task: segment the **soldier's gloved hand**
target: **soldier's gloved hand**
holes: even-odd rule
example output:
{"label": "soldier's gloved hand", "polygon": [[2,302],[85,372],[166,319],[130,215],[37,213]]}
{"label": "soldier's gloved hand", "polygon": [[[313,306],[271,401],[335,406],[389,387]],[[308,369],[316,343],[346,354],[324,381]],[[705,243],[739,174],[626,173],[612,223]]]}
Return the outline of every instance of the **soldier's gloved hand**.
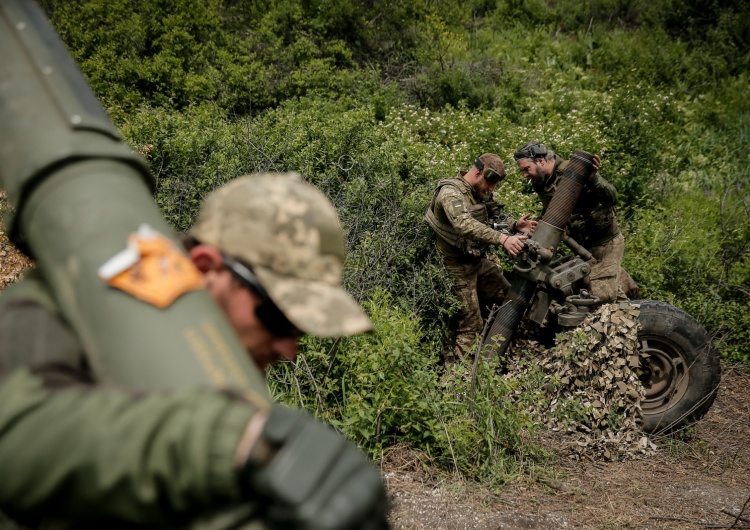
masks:
{"label": "soldier's gloved hand", "polygon": [[260,516],[271,529],[333,530],[387,530],[388,501],[383,483],[378,471],[360,451],[331,428],[319,423],[307,414],[273,404],[257,444],[262,445],[262,450],[253,450],[242,471],[241,480],[247,494],[265,507]]}

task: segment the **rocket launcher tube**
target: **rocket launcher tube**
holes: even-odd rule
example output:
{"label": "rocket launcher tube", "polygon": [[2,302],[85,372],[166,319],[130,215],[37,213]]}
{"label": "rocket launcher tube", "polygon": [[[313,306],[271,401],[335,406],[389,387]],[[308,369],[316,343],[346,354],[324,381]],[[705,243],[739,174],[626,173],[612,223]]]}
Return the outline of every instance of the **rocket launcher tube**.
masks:
{"label": "rocket launcher tube", "polygon": [[[194,386],[235,388],[265,407],[269,399],[264,379],[248,357],[225,318],[204,289],[188,290],[163,309],[105,283],[97,274],[100,267],[127,247],[129,237],[145,224],[177,244],[150,195],[150,177],[144,161],[119,140],[119,136],[39,8],[28,0],[5,0],[0,3],[0,157],[0,184],[6,191],[17,212],[10,222],[11,234],[34,257],[61,310],[81,338],[97,378],[137,390],[166,389]],[[185,257],[180,249],[174,255]]]}
{"label": "rocket launcher tube", "polygon": [[[116,160],[135,169],[135,177],[151,186],[152,180],[144,160],[121,142],[119,134],[109,121],[104,111],[38,6],[29,0],[11,0],[0,3],[0,49],[4,55],[0,66],[0,139],[0,176],[2,184],[16,210],[22,210],[36,183],[60,167],[83,160],[98,159]],[[22,243],[20,226],[11,218],[10,230],[16,241]]]}

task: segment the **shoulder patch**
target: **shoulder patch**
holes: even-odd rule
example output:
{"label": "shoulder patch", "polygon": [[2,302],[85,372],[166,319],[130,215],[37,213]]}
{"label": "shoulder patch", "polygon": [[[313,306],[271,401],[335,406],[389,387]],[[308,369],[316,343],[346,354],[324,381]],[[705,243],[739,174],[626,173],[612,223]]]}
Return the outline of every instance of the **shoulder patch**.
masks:
{"label": "shoulder patch", "polygon": [[452,204],[452,205],[454,208],[458,208],[464,205],[462,201],[454,201]]}

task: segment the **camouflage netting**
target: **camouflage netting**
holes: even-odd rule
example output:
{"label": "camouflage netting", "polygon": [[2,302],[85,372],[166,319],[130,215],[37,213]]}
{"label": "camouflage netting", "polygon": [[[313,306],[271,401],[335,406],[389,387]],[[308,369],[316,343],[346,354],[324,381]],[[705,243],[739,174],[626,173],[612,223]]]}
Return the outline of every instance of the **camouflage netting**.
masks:
{"label": "camouflage netting", "polygon": [[637,341],[639,305],[623,303],[604,305],[591,315],[576,329],[558,335],[555,347],[547,349],[537,342],[520,337],[509,347],[507,379],[520,382],[515,394],[519,400],[529,399],[528,410],[535,421],[553,432],[566,434],[561,448],[571,459],[590,458],[602,458],[612,460],[626,459],[653,452],[656,447],[640,430],[641,414],[640,401],[644,396],[644,390],[639,378],[641,359]]}
{"label": "camouflage netting", "polygon": [[23,270],[31,265],[31,261],[24,255],[17,250],[10,242],[5,231],[2,218],[8,209],[5,192],[0,189],[0,292],[5,287],[19,279]]}

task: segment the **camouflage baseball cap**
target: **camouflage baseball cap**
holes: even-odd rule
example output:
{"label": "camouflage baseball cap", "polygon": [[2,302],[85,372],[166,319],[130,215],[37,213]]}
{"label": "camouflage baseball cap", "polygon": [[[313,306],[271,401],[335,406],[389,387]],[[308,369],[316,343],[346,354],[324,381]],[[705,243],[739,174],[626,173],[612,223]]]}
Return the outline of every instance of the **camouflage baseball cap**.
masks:
{"label": "camouflage baseball cap", "polygon": [[345,290],[342,283],[342,268],[345,255],[344,239],[337,214],[332,204],[320,190],[302,180],[297,173],[264,173],[243,176],[231,181],[208,196],[190,234],[202,243],[215,246],[225,254],[249,266],[266,289],[273,301],[290,321],[302,331],[321,337],[349,335],[372,330],[372,323],[356,302]]}

